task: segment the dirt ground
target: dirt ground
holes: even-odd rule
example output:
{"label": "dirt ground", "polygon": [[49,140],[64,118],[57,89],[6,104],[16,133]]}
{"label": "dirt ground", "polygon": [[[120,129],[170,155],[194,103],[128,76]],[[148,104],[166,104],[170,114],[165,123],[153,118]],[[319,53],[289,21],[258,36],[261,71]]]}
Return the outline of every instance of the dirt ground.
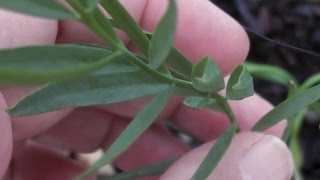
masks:
{"label": "dirt ground", "polygon": [[[276,41],[320,54],[320,0],[280,0],[276,1],[264,0],[215,0],[214,3],[223,9],[240,22],[244,26],[261,35]],[[248,59],[253,62],[270,64],[285,68],[288,71],[293,74],[295,78],[302,82],[312,74],[320,72],[320,56],[313,55],[303,52],[299,52],[289,48],[282,47],[272,42],[266,40],[258,36],[253,33],[249,33],[252,45]],[[320,132],[319,128],[320,118],[309,112],[305,119],[301,131],[301,142],[304,153],[304,161],[302,170],[305,180],[316,180],[320,179]],[[287,88],[273,83],[255,79],[255,90],[262,95],[272,103],[277,104],[283,100],[287,94]]]}

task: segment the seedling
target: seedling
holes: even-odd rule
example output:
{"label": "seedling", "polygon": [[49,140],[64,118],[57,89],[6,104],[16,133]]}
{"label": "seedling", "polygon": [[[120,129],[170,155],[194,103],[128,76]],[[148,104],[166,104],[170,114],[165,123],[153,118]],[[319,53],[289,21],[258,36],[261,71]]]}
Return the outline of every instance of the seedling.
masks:
{"label": "seedling", "polygon": [[[155,96],[134,119],[106,151],[103,157],[81,174],[77,179],[82,179],[95,172],[103,166],[110,163],[127,149],[154,121],[171,96],[175,94],[185,98],[184,103],[191,108],[201,109],[206,108],[223,112],[229,117],[231,124],[217,140],[193,176],[193,180],[206,179],[215,168],[227,150],[235,133],[239,130],[236,118],[229,105],[227,100],[240,100],[253,95],[253,84],[252,79],[245,66],[241,65],[233,71],[227,84],[225,85],[221,71],[211,58],[205,57],[195,65],[191,64],[189,59],[173,47],[173,42],[176,24],[177,7],[174,0],[170,0],[167,10],[154,33],[144,32],[117,0],[97,1],[91,0],[68,0],[70,10],[55,1],[19,0],[1,0],[0,7],[9,9],[35,16],[60,20],[71,19],[81,22],[98,35],[109,46],[92,46],[71,44],[21,47],[13,49],[5,49],[0,51],[0,83],[16,85],[39,85],[43,87],[28,95],[6,111],[12,116],[25,116],[49,112],[71,107],[78,107],[117,103],[151,95]],[[293,115],[320,98],[320,84],[304,91],[296,93],[267,114],[254,126],[254,130],[264,131],[280,121]],[[142,176],[158,174],[164,171],[173,161],[167,161],[154,165],[119,175],[130,179]],[[138,55],[130,52],[115,33],[114,28],[123,30],[142,54]],[[107,18],[98,6],[107,11],[111,18]],[[226,96],[217,93],[226,86]]]}

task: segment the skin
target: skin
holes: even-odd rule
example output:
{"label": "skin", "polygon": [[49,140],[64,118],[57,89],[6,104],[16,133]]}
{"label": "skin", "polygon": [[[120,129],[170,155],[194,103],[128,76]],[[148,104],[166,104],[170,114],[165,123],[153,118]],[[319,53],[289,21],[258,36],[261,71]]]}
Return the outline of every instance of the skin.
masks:
{"label": "skin", "polygon": [[[149,99],[144,98],[130,102],[116,104],[109,106],[71,109],[28,117],[20,118],[9,117],[3,110],[34,88],[24,88],[0,87],[0,179],[10,180],[61,179],[69,180],[84,169],[82,165],[63,156],[55,149],[65,149],[80,152],[90,152],[100,148],[108,148],[135,115]],[[115,162],[116,166],[125,170],[177,156],[183,156],[160,177],[153,177],[148,179],[189,179],[194,172],[214,141],[229,124],[225,115],[207,110],[197,111],[189,109],[181,104],[181,99],[174,97],[170,101],[154,125],[149,129],[123,154]],[[178,21],[175,46],[195,62],[200,58],[208,55],[216,60],[225,75],[229,73],[246,58],[249,48],[249,43],[247,35],[238,23],[207,0],[178,0]],[[293,167],[290,153],[284,144],[276,137],[282,134],[285,123],[280,123],[263,134],[254,132],[243,132],[236,135],[229,150],[215,171],[210,175],[209,179],[249,179],[276,179],[283,180],[290,179]],[[39,44],[70,43],[91,43],[102,44],[87,28],[76,22],[59,22],[52,20],[46,20],[14,13],[4,10],[0,10],[0,21],[2,25],[0,32],[0,47],[5,48]],[[123,0],[121,1],[140,25],[148,31],[154,30],[166,7],[166,1],[152,0]],[[249,130],[257,120],[273,107],[257,94],[245,100],[230,103],[239,121],[241,129],[245,131]],[[205,144],[191,151],[164,128],[161,123],[165,118],[170,118],[180,127],[189,132]],[[119,32],[123,40],[129,48],[135,51],[134,46],[123,33]],[[22,24],[29,25],[23,29]]]}

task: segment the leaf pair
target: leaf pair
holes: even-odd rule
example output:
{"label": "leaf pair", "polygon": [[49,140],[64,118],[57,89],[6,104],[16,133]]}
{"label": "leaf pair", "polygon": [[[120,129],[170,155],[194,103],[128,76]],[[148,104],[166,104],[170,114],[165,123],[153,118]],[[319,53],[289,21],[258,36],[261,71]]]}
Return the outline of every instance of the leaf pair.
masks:
{"label": "leaf pair", "polygon": [[[222,73],[217,65],[208,57],[206,57],[199,62],[195,65],[192,71],[192,78],[193,86],[200,91],[204,92],[213,93],[217,92],[221,90],[225,87],[224,80]],[[253,83],[252,77],[243,65],[240,65],[233,71],[229,78],[226,90],[226,95],[227,99],[234,100],[240,100],[244,98],[248,97],[254,94]]]}

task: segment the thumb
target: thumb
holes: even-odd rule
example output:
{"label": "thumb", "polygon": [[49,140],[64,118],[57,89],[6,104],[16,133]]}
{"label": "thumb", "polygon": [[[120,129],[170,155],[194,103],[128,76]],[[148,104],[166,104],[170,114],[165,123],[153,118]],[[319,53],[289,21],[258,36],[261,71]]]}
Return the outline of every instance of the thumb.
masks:
{"label": "thumb", "polygon": [[[290,153],[285,144],[279,139],[273,136],[254,132],[243,132],[236,135],[233,140],[231,145],[222,160],[211,175],[209,176],[208,180],[222,179],[229,180],[253,180],[257,179],[264,180],[288,180],[291,178],[293,171],[293,164]],[[161,180],[180,179],[190,179],[197,169],[214,142],[209,142],[193,150],[185,155],[170,167],[161,178]]]}
{"label": "thumb", "polygon": [[12,150],[12,132],[11,125],[9,117],[5,111],[4,110],[6,107],[6,105],[3,97],[1,93],[0,94],[0,179],[2,179],[8,167],[9,162],[10,162]]}

